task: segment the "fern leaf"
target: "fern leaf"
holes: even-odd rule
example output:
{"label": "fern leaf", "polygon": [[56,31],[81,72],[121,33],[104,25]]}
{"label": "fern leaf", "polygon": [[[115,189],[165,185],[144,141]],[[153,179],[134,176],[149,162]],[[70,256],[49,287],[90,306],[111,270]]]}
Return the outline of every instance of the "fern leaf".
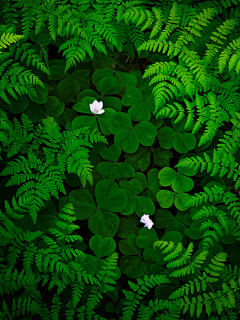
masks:
{"label": "fern leaf", "polygon": [[[19,40],[24,38],[24,36],[22,35],[18,35],[11,33],[13,34],[7,33],[8,34],[3,33],[1,36],[0,43],[0,49],[4,48],[8,48],[6,47],[11,45],[9,44],[15,43]],[[1,51],[0,53],[2,53]]]}

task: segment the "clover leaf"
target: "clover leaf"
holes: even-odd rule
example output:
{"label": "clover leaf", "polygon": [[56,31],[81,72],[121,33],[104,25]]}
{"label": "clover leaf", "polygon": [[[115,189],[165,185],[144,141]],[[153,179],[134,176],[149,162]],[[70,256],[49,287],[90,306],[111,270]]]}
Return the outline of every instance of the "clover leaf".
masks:
{"label": "clover leaf", "polygon": [[133,121],[149,121],[151,117],[151,113],[150,110],[151,110],[153,114],[155,106],[154,105],[154,100],[152,95],[148,96],[148,98],[147,99],[143,101],[143,95],[141,91],[138,88],[134,87],[130,87],[126,90],[126,94],[123,96],[122,100],[122,104],[125,106],[130,106],[130,107],[127,113],[131,116]]}
{"label": "clover leaf", "polygon": [[117,163],[118,160],[121,154],[121,149],[118,145],[114,144],[108,148],[104,148],[100,150],[100,153],[101,157],[105,159],[114,162],[109,162],[103,161],[97,164],[97,170],[100,175],[105,179],[115,180],[116,178],[118,181],[125,180],[126,180],[134,175],[135,171],[133,167],[130,164],[122,162]]}
{"label": "clover leaf", "polygon": [[191,190],[194,186],[194,183],[192,179],[181,174],[176,172],[175,170],[169,167],[164,167],[166,168],[161,169],[158,174],[158,177],[162,186],[172,186],[173,191],[180,193],[187,192]]}
{"label": "clover leaf", "polygon": [[108,130],[115,135],[114,139],[114,143],[119,145],[123,151],[130,153],[135,152],[139,147],[139,142],[144,146],[151,146],[153,143],[157,134],[157,130],[155,126],[147,121],[143,121],[139,123],[133,127],[132,122],[130,115],[120,112],[116,112],[113,116],[112,121],[109,125]]}
{"label": "clover leaf", "polygon": [[100,235],[95,235],[93,236],[92,236],[89,242],[89,246],[96,256],[96,257],[101,258],[105,256],[107,256],[115,251],[116,247],[116,243],[113,238],[109,237],[104,237],[104,238]]}
{"label": "clover leaf", "polygon": [[172,121],[173,128],[169,127],[164,127],[159,130],[158,133],[157,138],[158,136],[160,146],[165,149],[171,149],[172,147],[178,152],[182,154],[184,154],[193,149],[196,147],[196,143],[197,141],[195,136],[191,133],[185,133],[184,131],[192,129],[190,128],[184,129],[184,126],[187,120],[187,118],[183,118],[180,122],[175,124],[172,119],[171,123]]}
{"label": "clover leaf", "polygon": [[175,207],[179,210],[184,211],[188,209],[189,208],[185,207],[186,202],[191,198],[191,195],[190,195],[186,193],[178,193],[167,190],[161,190],[157,193],[156,198],[162,208],[170,208],[173,204],[174,202]]}
{"label": "clover leaf", "polygon": [[89,218],[88,222],[88,226],[91,232],[101,235],[104,237],[114,237],[117,232],[119,225],[119,217],[114,213],[123,211],[126,207],[128,198],[126,191],[121,189],[116,182],[106,179],[107,180],[102,180],[97,183],[95,188],[96,204],[90,192],[86,189],[80,189],[71,191],[69,195],[69,200],[73,205],[75,209],[75,214],[77,219],[82,220]]}
{"label": "clover leaf", "polygon": [[155,206],[153,202],[153,201],[148,198],[143,196],[139,196],[139,194],[143,191],[143,187],[140,181],[136,179],[132,179],[129,181],[120,181],[119,184],[123,190],[125,190],[129,197],[128,202],[126,209],[121,212],[121,213],[125,215],[129,215],[133,213],[135,209],[135,211],[138,216],[141,217],[145,214],[149,215],[150,216],[154,214],[155,210]]}

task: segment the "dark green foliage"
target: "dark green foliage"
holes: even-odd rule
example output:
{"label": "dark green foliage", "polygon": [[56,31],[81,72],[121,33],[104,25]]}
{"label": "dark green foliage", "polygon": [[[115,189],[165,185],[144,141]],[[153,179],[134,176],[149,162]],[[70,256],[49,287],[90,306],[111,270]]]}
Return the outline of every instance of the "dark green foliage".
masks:
{"label": "dark green foliage", "polygon": [[[33,134],[28,135],[32,128],[26,115],[22,114],[23,127],[15,118],[15,128],[11,128],[11,125],[4,124],[3,129],[9,130],[8,134],[3,134],[1,138],[3,145],[8,152],[8,157],[16,154],[23,145],[30,144],[30,147],[24,152],[28,153],[28,159],[22,156],[18,157],[23,161],[11,161],[1,173],[2,176],[7,175],[12,175],[6,186],[19,185],[27,180],[31,180],[19,188],[17,194],[21,203],[29,204],[32,203],[30,214],[35,224],[39,205],[44,205],[43,200],[50,201],[50,194],[58,199],[58,190],[66,194],[62,181],[64,174],[66,168],[69,173],[76,173],[81,179],[83,186],[86,186],[86,178],[91,184],[93,183],[91,173],[89,169],[93,167],[88,159],[87,149],[81,146],[92,147],[91,143],[86,142],[83,138],[83,134],[87,135],[91,141],[108,143],[106,139],[97,134],[93,137],[94,132],[90,132],[89,128],[77,129],[73,132],[65,131],[64,134],[59,133],[60,127],[55,123],[53,118],[43,119],[44,127],[39,124],[33,139]],[[32,152],[38,149],[41,143],[45,143],[48,147],[43,148],[43,154],[38,153],[37,158]],[[3,119],[6,119],[6,115],[2,110]],[[38,173],[32,173],[31,169],[33,169]],[[48,173],[43,175],[43,172]]]}
{"label": "dark green foliage", "polygon": [[[236,252],[240,238],[239,217],[239,197],[229,190],[229,180],[236,191],[240,186],[239,155],[239,97],[238,89],[240,62],[239,0],[185,1],[116,1],[94,1],[70,0],[58,1],[4,0],[0,17],[0,95],[2,106],[8,113],[0,109],[0,151],[8,158],[13,157],[1,171],[1,176],[9,176],[4,187],[19,186],[11,205],[5,200],[5,209],[0,210],[0,319],[46,320],[101,319],[102,301],[107,296],[108,302],[104,311],[110,319],[128,320],[135,319],[207,319],[212,320],[239,319],[240,275],[238,266],[227,263],[231,249]],[[82,237],[78,233],[77,220],[102,218],[97,206],[94,218],[94,199],[100,201],[101,195],[92,174],[88,148],[100,148],[93,158],[97,164],[97,153],[108,160],[107,165],[102,163],[102,171],[109,171],[109,161],[117,162],[123,149],[121,135],[134,126],[131,121],[141,121],[135,127],[138,136],[133,146],[150,146],[156,137],[156,128],[150,120],[151,114],[149,110],[136,114],[132,105],[133,98],[145,91],[144,102],[151,105],[151,95],[144,85],[153,89],[155,110],[151,110],[156,119],[171,119],[180,132],[191,130],[185,141],[182,154],[186,154],[175,167],[181,169],[178,174],[195,171],[201,179],[203,172],[220,180],[210,181],[204,191],[186,198],[190,183],[188,179],[174,204],[181,211],[190,210],[192,220],[199,223],[187,231],[191,239],[199,241],[198,234],[203,233],[197,250],[193,255],[194,243],[185,241],[186,249],[175,233],[174,241],[156,240],[157,235],[147,230],[132,232],[121,243],[123,249],[129,241],[133,250],[153,257],[145,260],[144,271],[150,270],[149,263],[167,262],[166,269],[159,271],[152,265],[153,274],[137,277],[136,282],[128,281],[129,289],[120,289],[116,281],[121,274],[112,237],[93,236],[88,243],[97,258],[88,265]],[[68,111],[89,112],[86,106],[93,101],[65,96],[63,81],[56,94],[49,95],[49,102],[44,95],[57,87],[56,82],[79,63],[92,61],[96,53],[100,53],[101,61],[96,69],[107,71],[101,83],[97,76],[92,80],[100,93],[112,84],[109,94],[123,96],[122,103],[134,110],[123,115],[119,110],[117,97],[111,102],[116,109],[106,108],[110,118],[101,123],[105,136],[116,132],[118,147],[106,150],[107,139],[89,125],[76,129],[77,124],[61,119],[64,107],[60,102],[76,104]],[[107,57],[109,51],[122,52],[125,42],[133,44],[134,52],[127,48],[130,57],[139,56],[145,51],[163,53],[150,59],[154,61],[144,72],[142,85],[125,87],[108,73],[110,68],[102,53]],[[131,205],[119,211],[112,194],[119,194],[119,206],[132,202],[128,192],[130,188],[144,199],[145,194],[136,174],[132,174],[128,165],[124,167],[132,183],[118,173],[119,190],[112,178],[97,181],[104,190],[106,180],[112,193],[102,195],[102,205],[107,214],[108,227],[115,236],[114,227],[122,226],[114,212],[123,212],[130,217]],[[79,193],[71,193],[72,202],[64,197],[57,213],[50,207],[51,196],[59,200],[59,193],[67,195],[64,185],[65,172],[78,176],[83,187]],[[52,78],[55,65],[50,65],[45,47],[56,44],[66,60],[63,71],[59,63]],[[26,96],[36,105],[45,104],[46,119],[42,111],[37,127],[24,112],[27,108]],[[143,300],[152,288],[166,290],[167,299]],[[72,73],[69,90],[91,89],[85,84],[88,74],[74,82]],[[171,186],[175,192],[170,197],[178,193],[174,188],[180,188],[166,169],[161,177],[164,186]],[[161,194],[151,192],[147,202],[149,211],[154,207],[151,197],[166,203]],[[214,140],[224,123],[231,123],[231,131],[225,131],[219,142]],[[196,139],[194,135],[198,136],[197,156],[187,154]],[[12,123],[7,117],[12,113],[21,114],[21,123],[15,116]],[[82,212],[71,203],[82,200]],[[103,201],[112,195],[111,209]],[[107,254],[97,245],[106,240],[105,247]],[[170,126],[166,126],[164,133],[172,135]],[[123,69],[127,66],[113,55],[116,60]],[[140,136],[143,131],[148,133],[148,138]],[[44,215],[43,210],[48,209],[52,214]],[[95,276],[91,275],[92,269],[96,264]],[[121,259],[120,264],[123,270],[125,260]],[[157,260],[154,250],[160,252]],[[216,148],[205,150],[212,144]],[[90,93],[83,98],[93,98]],[[186,110],[179,102],[186,103]],[[223,250],[231,245],[228,253]],[[134,162],[130,156],[126,162]],[[92,234],[96,226],[92,222]],[[34,48],[31,42],[40,45]],[[103,223],[102,232],[107,232]],[[62,134],[60,124],[65,127]],[[136,212],[142,210],[137,205]],[[85,189],[88,181],[90,188]],[[146,77],[152,77],[148,83]]]}

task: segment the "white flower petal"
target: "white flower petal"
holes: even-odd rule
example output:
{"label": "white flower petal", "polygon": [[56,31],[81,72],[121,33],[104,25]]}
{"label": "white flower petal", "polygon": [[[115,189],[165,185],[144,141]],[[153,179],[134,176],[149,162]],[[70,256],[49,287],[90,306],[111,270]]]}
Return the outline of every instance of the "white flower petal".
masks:
{"label": "white flower petal", "polygon": [[105,112],[106,111],[102,110],[103,106],[103,102],[102,101],[98,102],[97,100],[94,100],[92,104],[90,104],[90,108],[91,112],[97,114],[101,114]]}
{"label": "white flower petal", "polygon": [[94,100],[93,103],[92,103],[94,107],[98,107],[98,101],[96,100]]}
{"label": "white flower petal", "polygon": [[140,222],[146,223],[145,222],[149,219],[149,215],[144,214],[141,219]]}
{"label": "white flower petal", "polygon": [[98,103],[98,108],[100,111],[103,107],[103,102],[101,101],[99,102]]}
{"label": "white flower petal", "polygon": [[144,214],[141,219],[140,222],[145,223],[145,227],[148,227],[148,229],[151,229],[154,223],[152,221],[149,217],[149,215],[146,215]]}
{"label": "white flower petal", "polygon": [[95,100],[91,105],[90,103],[90,107],[91,111],[95,109],[97,109],[98,105],[98,102]]}
{"label": "white flower petal", "polygon": [[154,223],[150,221],[144,225],[146,226],[144,227],[148,227],[148,229],[151,229]]}

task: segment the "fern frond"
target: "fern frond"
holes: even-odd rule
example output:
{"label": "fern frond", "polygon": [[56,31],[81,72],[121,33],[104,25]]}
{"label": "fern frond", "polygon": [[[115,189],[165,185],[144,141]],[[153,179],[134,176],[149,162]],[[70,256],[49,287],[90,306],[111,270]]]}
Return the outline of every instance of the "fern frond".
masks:
{"label": "fern frond", "polygon": [[[210,283],[218,281],[218,277],[220,276],[219,270],[222,274],[225,260],[226,261],[228,256],[225,252],[221,252],[214,256],[214,258],[210,261],[214,264],[209,264],[209,268],[205,268],[205,272],[201,275],[194,279],[195,283],[189,280],[189,282],[179,289],[171,293],[168,299],[175,299],[176,302],[181,304],[182,307],[184,307],[183,312],[184,315],[190,307],[190,313],[191,317],[193,316],[195,309],[197,303],[197,317],[199,317],[202,312],[202,307],[204,303],[209,317],[211,313],[211,304],[215,302],[217,310],[219,314],[223,311],[222,304],[226,307],[230,308],[235,306],[235,299],[232,290],[224,283],[222,284],[224,295],[219,291],[215,293]],[[164,253],[171,251],[174,248],[174,254],[178,254],[182,247],[182,243],[178,243],[177,247],[175,249],[174,244],[171,240],[169,244],[167,241],[158,241],[153,244],[153,246],[161,246],[161,248],[167,246],[163,252]],[[206,293],[203,293],[204,299],[198,294],[198,302],[194,296],[191,303],[187,296],[190,287],[192,295],[194,292],[195,284],[198,292],[200,291],[200,280],[202,283],[202,290],[205,291],[208,284],[213,292],[209,292],[210,296]],[[201,260],[205,260],[208,252],[209,251],[201,252],[201,253],[197,259],[199,263]],[[180,276],[183,269],[175,271],[171,276]],[[231,283],[232,288],[240,289],[233,280]],[[171,254],[165,257],[165,260],[171,260],[174,256]],[[178,261],[174,261],[176,262],[170,264],[170,266],[179,266]],[[185,301],[178,297],[184,296]],[[228,300],[224,296],[227,292]],[[206,275],[210,272],[210,276]],[[240,283],[240,277],[239,279],[239,285]],[[194,260],[193,264],[196,262]]]}
{"label": "fern frond", "polygon": [[[24,38],[24,36],[23,35],[19,35],[7,33],[8,34],[3,33],[1,36],[0,41],[0,49],[4,48],[8,48],[6,47],[11,45],[9,44],[15,43],[19,40]],[[1,51],[0,53],[2,53]]]}
{"label": "fern frond", "polygon": [[[228,48],[224,49],[220,55],[219,60],[219,69],[220,73],[222,73],[225,66],[226,66],[227,60],[229,60],[229,58],[232,52],[232,50],[236,51],[237,53],[234,54],[231,58],[229,64],[229,71],[231,71],[231,70],[237,61],[238,61],[237,65],[236,66],[236,71],[237,75],[239,75],[240,65],[239,59],[238,48],[240,44],[240,39],[235,40],[235,39],[226,47]],[[231,61],[231,65],[230,63]]]}
{"label": "fern frond", "polygon": [[[152,10],[155,15],[156,19],[156,22],[150,34],[150,39],[151,39],[162,29],[163,23],[164,21],[165,23],[165,18],[163,13],[161,9],[162,8],[157,8],[153,7]],[[147,26],[149,27],[152,20],[153,19],[148,19],[148,21]],[[140,50],[139,48],[138,50]]]}
{"label": "fern frond", "polygon": [[62,303],[59,296],[55,293],[53,299],[52,298],[52,303],[53,303],[51,307],[51,320],[58,320],[59,318],[59,311],[60,313]]}
{"label": "fern frond", "polygon": [[[37,69],[42,71],[50,76],[51,75],[49,71],[41,60],[41,59],[37,53],[36,55],[36,50],[34,49],[29,49],[30,46],[31,48],[31,43],[22,43],[17,49],[15,54],[15,58],[17,61],[20,57],[20,60],[21,64],[27,57],[26,63],[28,67],[32,65],[35,66],[36,64]],[[31,74],[32,84],[37,84],[44,88],[42,81],[39,81],[38,77],[33,74]],[[25,70],[25,72],[24,77],[26,73],[26,71],[29,75],[29,70]],[[29,79],[25,78],[23,78],[27,81]],[[21,84],[21,81],[19,77],[20,82]]]}
{"label": "fern frond", "polygon": [[[11,67],[2,78],[2,80],[0,80],[6,83],[4,87],[5,90],[17,100],[17,96],[13,90],[13,87],[17,93],[21,96],[25,94],[27,94],[31,96],[37,97],[37,96],[36,92],[32,86],[32,84],[37,84],[41,86],[44,86],[40,79],[33,74],[29,71],[27,70],[23,71],[25,68],[18,65],[20,64],[16,63],[11,65]],[[3,91],[1,93],[1,97],[4,101],[10,105],[11,105],[10,101],[9,100]],[[8,81],[8,77],[10,74],[11,78],[10,83]],[[25,84],[22,80],[22,75],[23,77],[26,82]],[[17,79],[16,74],[18,77],[19,82],[17,82]],[[25,76],[30,76],[30,79],[29,79]],[[22,70],[23,72],[21,73]]]}
{"label": "fern frond", "polygon": [[[126,297],[129,301],[123,303],[127,306],[122,309],[123,311],[124,309],[122,320],[128,320],[132,319],[132,315],[134,314],[134,310],[141,299],[143,298],[142,295],[146,295],[146,292],[150,292],[149,291],[148,287],[151,288],[162,283],[170,283],[170,282],[169,278],[168,280],[165,275],[152,275],[149,277],[148,275],[144,275],[144,281],[140,278],[137,279],[138,284],[136,284],[130,281],[127,282],[132,290],[133,291],[122,290]],[[150,304],[149,302],[149,306],[151,306]]]}
{"label": "fern frond", "polygon": [[[211,160],[209,156],[205,153],[204,152],[205,162],[201,156],[186,158],[182,159],[175,167],[186,167],[197,170],[201,167],[201,168],[200,172],[204,172],[205,168],[208,174],[211,172],[211,176],[213,176],[218,173],[218,172],[220,168],[222,169],[219,175],[221,177],[225,175],[227,171],[225,168],[228,168],[229,163],[230,163],[228,155],[225,152],[223,155],[221,149],[218,153],[214,148],[213,155],[213,160]],[[234,163],[232,159],[231,160],[231,169],[227,177],[228,178],[232,177],[232,175],[235,182],[237,178],[237,177],[240,173],[239,169],[237,170],[233,168],[237,167],[238,166]],[[222,156],[221,163],[220,160],[220,156],[221,154]]]}

